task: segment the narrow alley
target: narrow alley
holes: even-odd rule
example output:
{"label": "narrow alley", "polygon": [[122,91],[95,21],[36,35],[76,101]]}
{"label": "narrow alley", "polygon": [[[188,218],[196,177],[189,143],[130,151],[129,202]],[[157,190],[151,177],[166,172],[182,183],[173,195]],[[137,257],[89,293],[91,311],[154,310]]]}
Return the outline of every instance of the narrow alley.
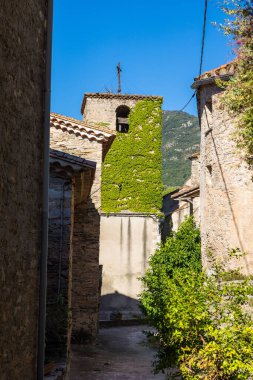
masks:
{"label": "narrow alley", "polygon": [[166,376],[162,374],[154,375],[152,372],[152,363],[155,352],[148,344],[143,331],[147,329],[147,326],[129,326],[125,327],[118,327],[102,328],[99,333],[98,342],[95,346],[73,346],[70,374],[70,380],[150,380],[154,379],[159,380],[165,380]]}

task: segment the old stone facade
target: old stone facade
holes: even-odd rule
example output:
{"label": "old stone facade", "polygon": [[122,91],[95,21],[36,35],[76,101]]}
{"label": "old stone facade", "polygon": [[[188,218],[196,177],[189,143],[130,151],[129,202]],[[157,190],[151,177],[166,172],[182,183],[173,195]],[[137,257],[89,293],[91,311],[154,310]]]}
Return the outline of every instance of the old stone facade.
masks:
{"label": "old stone facade", "polygon": [[103,126],[110,129],[112,131],[116,131],[116,111],[118,107],[123,106],[127,106],[130,110],[135,106],[138,101],[142,100],[158,98],[163,99],[159,97],[140,95],[120,95],[109,93],[85,93],[84,98],[82,103],[81,112],[83,116],[83,120],[88,124],[93,124]]}
{"label": "old stone facade", "polygon": [[[100,263],[103,269],[102,282],[102,295],[100,311],[100,320],[121,319],[131,319],[141,315],[138,305],[138,295],[141,290],[141,283],[139,279],[145,272],[147,268],[149,256],[153,253],[161,239],[160,232],[160,222],[158,218],[147,210],[143,212],[133,212],[133,210],[128,210],[117,212],[113,211],[104,213],[102,208],[100,235]],[[162,101],[161,97],[146,96],[140,95],[124,95],[96,93],[86,93],[84,97],[82,108],[83,119],[85,123],[96,123],[102,127],[106,127],[115,132],[125,132],[125,137],[128,130],[128,118],[127,113],[121,115],[117,110],[133,110],[139,101],[146,100],[157,100]],[[138,127],[148,132],[149,123],[145,124]],[[113,154],[114,146],[111,147],[110,154]],[[123,124],[122,129],[119,128],[119,123]]]}
{"label": "old stone facade", "polygon": [[200,153],[194,153],[188,158],[191,162],[191,176],[185,183],[182,187],[167,194],[163,198],[163,210],[165,217],[164,224],[163,222],[162,237],[163,241],[165,241],[167,236],[169,235],[171,231],[177,231],[179,226],[186,218],[190,216],[194,216],[194,219],[199,226],[200,224],[200,192],[199,188],[200,176]]}
{"label": "old stone facade", "polygon": [[[50,149],[50,176],[49,199],[49,242],[48,246],[47,307],[46,342],[46,359],[55,361],[64,360],[68,363],[70,358],[69,354],[72,328],[72,316],[71,312],[72,306],[73,275],[72,270],[73,243],[74,223],[74,210],[76,206],[74,202],[77,191],[82,194],[80,198],[80,202],[86,202],[90,192],[95,172],[95,162],[86,160],[66,153]],[[75,183],[81,183],[80,190]],[[82,181],[78,180],[82,177]],[[68,364],[66,368],[68,371]]]}
{"label": "old stone facade", "polygon": [[83,172],[80,176],[75,177],[74,206],[74,210],[72,252],[72,283],[71,300],[73,340],[77,342],[82,342],[89,338],[95,338],[97,333],[98,313],[100,294],[99,242],[100,234],[100,218],[99,211],[101,204],[101,164],[115,136],[111,131],[94,126],[90,127],[86,124],[80,121],[57,114],[51,114],[51,148],[82,158],[94,161],[96,162],[96,171],[91,187],[84,186],[91,183],[91,177],[88,171]]}
{"label": "old stone facade", "polygon": [[200,176],[200,202],[202,249],[203,262],[205,266],[209,266],[207,255],[208,250],[212,251],[216,257],[225,257],[230,249],[238,247],[242,251],[248,254],[239,261],[234,260],[232,266],[237,267],[242,266],[244,274],[251,274],[253,267],[253,236],[250,227],[253,217],[253,192],[252,171],[243,159],[243,153],[238,150],[233,138],[235,127],[233,119],[224,109],[220,101],[223,92],[215,83],[217,77],[227,81],[234,72],[234,63],[230,63],[204,74],[194,82],[193,87],[197,90],[198,110],[201,129]]}
{"label": "old stone facade", "polygon": [[0,342],[1,380],[36,379],[39,288],[39,262],[41,253],[43,146],[43,134],[46,61],[45,56],[46,47],[47,1],[29,0],[31,1],[17,0],[9,1],[1,0],[0,23],[1,57],[0,62],[0,80],[1,84],[0,105],[1,114],[0,163],[0,208],[1,216],[0,239],[1,293],[0,306]]}

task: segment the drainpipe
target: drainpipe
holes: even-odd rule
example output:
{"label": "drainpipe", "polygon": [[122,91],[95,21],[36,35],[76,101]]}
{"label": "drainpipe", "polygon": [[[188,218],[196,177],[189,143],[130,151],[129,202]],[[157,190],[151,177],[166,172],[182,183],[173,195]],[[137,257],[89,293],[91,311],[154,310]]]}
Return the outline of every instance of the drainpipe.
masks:
{"label": "drainpipe", "polygon": [[39,301],[38,339],[37,366],[37,380],[43,380],[44,376],[45,339],[46,302],[47,280],[47,266],[48,244],[48,207],[49,169],[49,153],[50,119],[50,108],[51,86],[51,72],[52,50],[52,34],[53,12],[53,0],[48,0],[47,21],[46,59],[45,91],[44,98],[44,120],[43,153],[43,193],[42,216],[42,239],[41,246],[40,269]]}

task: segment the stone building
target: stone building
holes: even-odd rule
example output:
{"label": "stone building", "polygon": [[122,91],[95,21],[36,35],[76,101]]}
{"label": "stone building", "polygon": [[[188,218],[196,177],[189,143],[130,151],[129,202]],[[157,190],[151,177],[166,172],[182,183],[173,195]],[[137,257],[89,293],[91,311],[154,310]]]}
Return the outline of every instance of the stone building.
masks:
{"label": "stone building", "polygon": [[0,62],[0,77],[1,87],[0,102],[1,118],[0,129],[1,133],[0,144],[0,209],[1,215],[0,238],[1,295],[0,300],[0,374],[1,380],[16,380],[25,379],[34,380],[44,374],[40,372],[37,377],[37,363],[40,359],[38,352],[39,293],[40,271],[40,259],[42,255],[42,235],[48,233],[42,227],[43,205],[43,183],[46,183],[46,178],[43,174],[44,159],[43,150],[47,150],[48,143],[47,138],[49,114],[47,107],[49,103],[50,61],[50,51],[51,1],[29,0],[31,1],[17,0],[9,1],[1,0],[0,25],[1,57]]}
{"label": "stone building", "polygon": [[[102,295],[100,313],[100,320],[137,318],[140,314],[138,303],[138,295],[141,289],[139,278],[143,275],[147,267],[149,256],[155,251],[157,243],[160,242],[160,223],[156,213],[161,206],[161,187],[160,164],[161,156],[160,148],[161,140],[161,124],[160,115],[162,98],[153,96],[108,94],[98,93],[85,93],[81,110],[85,124],[86,123],[99,125],[117,133],[117,137],[104,163],[102,175],[102,200],[100,238],[100,262],[103,268]],[[134,124],[134,114],[138,108],[145,107],[145,103],[148,107],[141,121],[137,122],[139,131],[143,133],[134,139],[132,131],[131,119]],[[143,203],[141,197],[148,199],[149,194],[154,195],[153,204],[158,198],[159,207],[153,207],[151,198],[149,205]],[[148,170],[145,179],[139,177],[142,171]],[[139,194],[132,190],[138,185]],[[133,163],[132,170],[129,171],[128,165]],[[153,162],[148,161],[150,157],[154,157]],[[156,109],[152,105],[156,103]],[[118,150],[120,145],[122,151]],[[155,123],[151,124],[155,118]],[[140,207],[135,206],[139,203]]]}
{"label": "stone building", "polygon": [[[75,215],[74,211],[77,206],[74,202],[87,202],[95,175],[95,162],[74,156],[66,153],[50,149],[50,172],[49,195],[49,234],[47,276],[47,302],[46,357],[47,361],[58,361],[68,363],[70,358],[69,355],[72,327],[72,320],[70,311],[72,307],[72,282],[76,283],[79,279],[73,278],[72,267],[72,263],[74,224]],[[64,371],[69,370],[66,364]],[[84,212],[83,218],[87,217]]]}
{"label": "stone building", "polygon": [[[85,123],[75,119],[52,113],[50,126],[51,136],[50,144],[52,149],[61,151],[65,153],[67,162],[71,159],[74,166],[80,166],[82,161],[89,160],[96,162],[96,171],[93,179],[93,173],[89,170],[83,170],[81,175],[75,175],[74,184],[74,190],[72,192],[73,221],[72,225],[73,233],[71,248],[72,250],[71,254],[72,258],[71,264],[72,268],[71,297],[72,323],[72,339],[76,342],[82,342],[89,338],[93,340],[96,336],[98,324],[98,312],[100,296],[99,240],[100,234],[100,216],[99,212],[101,204],[101,166],[106,154],[116,136],[111,130],[95,125],[91,127]],[[67,200],[64,204],[68,210],[69,206],[70,195],[68,195],[68,185],[63,190],[63,186],[60,191],[66,191]],[[59,186],[59,179],[56,183],[52,183],[52,186]],[[55,240],[59,243],[59,239],[53,231]],[[52,212],[60,212],[53,207]],[[66,238],[69,242],[69,231]],[[52,256],[54,251],[54,246],[52,246]],[[66,209],[66,216],[68,219],[68,213]],[[68,232],[70,228],[66,226]]]}
{"label": "stone building", "polygon": [[196,91],[200,126],[201,130],[200,171],[200,205],[203,265],[208,267],[207,250],[212,251],[216,257],[225,257],[231,248],[237,248],[248,254],[239,261],[233,261],[234,266],[242,265],[244,273],[251,274],[253,266],[253,236],[250,226],[253,219],[253,192],[252,171],[243,158],[243,154],[239,151],[233,138],[233,133],[235,129],[235,123],[232,117],[226,111],[222,105],[220,100],[223,90],[217,86],[216,79],[229,80],[234,73],[235,66],[233,62],[205,73],[196,79],[192,86]]}
{"label": "stone building", "polygon": [[197,224],[200,224],[200,192],[199,188],[200,172],[200,166],[199,153],[194,153],[188,158],[191,162],[191,176],[185,183],[182,187],[171,192],[163,197],[163,210],[165,217],[163,225],[163,230],[162,237],[164,242],[171,231],[176,231],[181,223],[189,216],[193,215]]}

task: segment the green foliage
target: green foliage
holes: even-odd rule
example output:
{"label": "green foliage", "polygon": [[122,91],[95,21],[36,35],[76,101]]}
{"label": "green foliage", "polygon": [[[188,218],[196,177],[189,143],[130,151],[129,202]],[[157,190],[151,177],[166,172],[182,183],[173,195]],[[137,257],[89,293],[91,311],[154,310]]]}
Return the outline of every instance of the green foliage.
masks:
{"label": "green foliage", "polygon": [[200,131],[198,123],[198,118],[185,112],[175,111],[163,111],[163,128],[162,151],[163,158],[162,163],[162,178],[164,187],[182,186],[189,177],[191,173],[191,163],[188,157],[193,153],[199,151],[200,135]]}
{"label": "green foliage", "polygon": [[102,171],[102,209],[106,212],[119,212],[123,210],[128,210],[134,212],[158,213],[161,208],[162,194],[161,171],[161,100],[144,100],[138,102],[129,115],[129,133],[121,133],[117,132],[117,136],[112,146],[105,159]]}
{"label": "green foliage", "polygon": [[[142,307],[151,325],[155,327],[157,331],[155,335],[159,342],[159,349],[155,366],[156,371],[164,371],[170,367],[179,367],[184,380],[248,380],[253,374],[253,330],[252,321],[249,311],[250,300],[249,295],[253,295],[253,288],[248,279],[240,281],[227,281],[227,274],[222,263],[213,262],[212,269],[208,275],[201,270],[200,257],[200,241],[199,232],[194,225],[193,220],[189,219],[181,225],[178,232],[169,238],[165,244],[155,253],[150,262],[150,267],[143,279],[145,289],[141,295]],[[226,257],[226,263],[230,260]]]}
{"label": "green foliage", "polygon": [[176,186],[173,186],[169,187],[165,187],[163,190],[162,195],[164,196],[174,191],[180,189]]}
{"label": "green foliage", "polygon": [[232,35],[237,45],[236,71],[234,76],[228,84],[224,84],[226,90],[223,97],[223,102],[229,111],[235,118],[237,127],[237,131],[235,136],[238,147],[242,149],[247,159],[251,160],[253,153],[253,6],[251,0],[225,0],[223,10],[229,16],[229,20],[223,27],[224,33]]}

